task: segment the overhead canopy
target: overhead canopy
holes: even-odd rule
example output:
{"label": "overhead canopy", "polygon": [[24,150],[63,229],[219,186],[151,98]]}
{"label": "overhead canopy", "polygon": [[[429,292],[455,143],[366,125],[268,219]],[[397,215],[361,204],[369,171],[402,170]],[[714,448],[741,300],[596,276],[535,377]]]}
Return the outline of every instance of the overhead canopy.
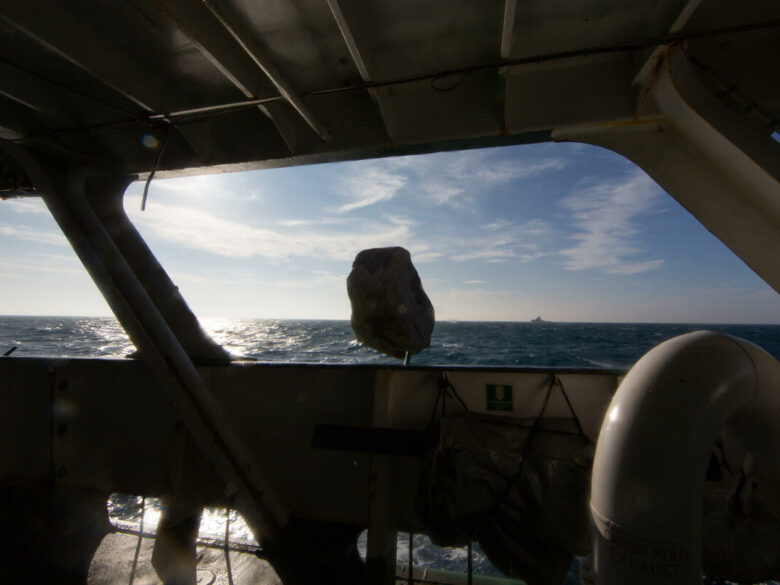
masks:
{"label": "overhead canopy", "polygon": [[[15,141],[34,153],[74,159],[95,156],[119,161],[127,172],[143,175],[159,165],[159,176],[214,170],[230,170],[544,140],[558,129],[633,119],[642,98],[640,86],[632,84],[658,45],[684,43],[708,83],[735,107],[745,109],[770,134],[780,118],[780,3],[763,0],[659,0],[651,3],[632,0],[485,0],[151,0],[62,2],[58,0],[3,2],[0,19],[0,138]],[[9,189],[8,176],[0,186]]]}

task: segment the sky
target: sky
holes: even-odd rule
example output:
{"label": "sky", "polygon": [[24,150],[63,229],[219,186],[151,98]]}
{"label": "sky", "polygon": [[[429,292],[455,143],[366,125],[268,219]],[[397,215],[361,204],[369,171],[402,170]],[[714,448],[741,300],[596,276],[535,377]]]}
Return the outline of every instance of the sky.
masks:
{"label": "sky", "polygon": [[[143,183],[133,183],[126,192],[124,207],[195,313],[203,318],[268,318],[349,319],[350,309],[345,282],[355,255],[364,248],[401,245],[409,250],[439,320],[527,321],[539,315],[553,321],[726,323],[780,323],[780,297],[637,166],[616,154],[593,146],[548,143],[171,179],[156,179],[151,183],[146,211],[139,211]],[[0,200],[0,314],[109,316],[110,311],[39,198]]]}

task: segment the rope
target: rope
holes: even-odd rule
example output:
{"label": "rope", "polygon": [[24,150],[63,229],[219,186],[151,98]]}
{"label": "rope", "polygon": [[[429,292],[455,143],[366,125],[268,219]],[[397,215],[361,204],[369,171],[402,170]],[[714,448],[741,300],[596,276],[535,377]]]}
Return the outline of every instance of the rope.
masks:
{"label": "rope", "polygon": [[230,534],[229,530],[230,528],[230,508],[226,508],[226,512],[225,539],[224,549],[226,566],[228,581],[229,585],[233,585],[232,568],[230,558],[230,548],[229,544]]}
{"label": "rope", "polygon": [[425,430],[430,430],[435,420],[438,407],[441,401],[441,410],[440,419],[445,418],[446,412],[446,396],[459,402],[464,411],[469,412],[471,411],[459,395],[454,386],[448,379],[446,372],[443,372],[439,382],[439,387],[429,421]]}
{"label": "rope", "polygon": [[[523,446],[519,465],[516,471],[506,484],[502,492],[488,510],[476,516],[476,521],[472,526],[478,525],[487,517],[493,514],[499,509],[522,474],[536,435],[540,432],[576,436],[580,437],[588,444],[592,444],[590,437],[585,433],[580,420],[566,391],[562,382],[553,372],[540,409],[530,426],[521,426],[528,429],[528,436]],[[577,432],[571,432],[540,428],[541,422],[548,406],[553,388],[558,385],[577,428]],[[439,401],[442,403],[442,418],[444,418],[444,408],[447,396],[450,390],[466,412],[471,412],[461,397],[443,372],[428,429],[433,425]],[[428,486],[429,517],[433,517],[432,505],[433,493],[433,473]],[[433,454],[432,469],[436,470],[439,448],[436,448]],[[468,566],[470,573],[472,564],[471,537],[468,544],[469,550]],[[467,583],[471,583],[470,576]]]}
{"label": "rope", "polygon": [[170,136],[170,132],[166,132],[165,136],[155,159],[154,166],[145,183],[144,188],[141,205],[141,211],[145,210],[149,187],[152,180],[159,166],[163,154],[167,145]]}
{"label": "rope", "polygon": [[562,381],[558,378],[557,374],[553,374],[553,383],[558,385],[564,398],[577,427],[579,435],[584,439],[587,444],[591,444],[593,443],[589,436],[584,431],[580,421],[566,392]]}
{"label": "rope", "polygon": [[480,520],[494,513],[501,505],[507,497],[518,478],[522,475],[528,456],[531,447],[532,441],[545,412],[554,386],[556,382],[557,376],[553,375],[549,385],[540,410],[533,422],[529,430],[529,434],[524,446],[521,456],[521,460],[517,470],[507,483],[502,493],[496,500],[490,509],[480,516]]}
{"label": "rope", "polygon": [[143,531],[145,511],[145,496],[142,500],[138,539],[135,552],[130,575],[129,585],[133,585],[143,538]]}

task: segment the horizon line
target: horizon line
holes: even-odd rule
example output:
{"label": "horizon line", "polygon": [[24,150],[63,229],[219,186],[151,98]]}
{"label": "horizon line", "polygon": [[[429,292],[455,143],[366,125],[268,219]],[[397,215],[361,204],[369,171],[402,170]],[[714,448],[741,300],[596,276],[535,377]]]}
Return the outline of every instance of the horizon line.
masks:
{"label": "horizon line", "polygon": [[[729,321],[619,321],[575,320],[571,321],[563,320],[545,320],[535,325],[575,324],[639,325],[736,325],[769,326],[780,326],[780,321],[774,322],[755,321],[751,322]],[[325,321],[350,323],[350,318],[317,317],[226,317],[208,316],[196,319],[201,326],[204,321],[215,320],[242,321],[250,320],[259,321]],[[121,327],[121,323],[114,315],[108,314],[94,315],[56,314],[1,314],[0,318],[45,318],[100,319],[114,319]],[[437,319],[434,324],[454,324],[458,323],[477,324],[481,323],[504,324],[518,324],[531,323],[532,319],[522,320],[518,319],[502,320],[458,319]]]}

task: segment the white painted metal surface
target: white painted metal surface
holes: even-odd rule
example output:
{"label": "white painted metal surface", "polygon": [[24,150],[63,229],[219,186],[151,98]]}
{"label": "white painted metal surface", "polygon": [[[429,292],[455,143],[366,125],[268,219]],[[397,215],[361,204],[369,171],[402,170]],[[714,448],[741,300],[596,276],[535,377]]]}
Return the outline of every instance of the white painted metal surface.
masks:
{"label": "white painted metal surface", "polygon": [[731,423],[730,435],[740,436],[744,451],[762,459],[761,472],[774,480],[763,486],[771,492],[780,477],[776,456],[780,450],[780,433],[776,424],[766,429],[754,416],[761,411],[776,421],[780,413],[780,362],[753,344],[718,333],[701,331],[668,340],[647,353],[627,374],[608,408],[597,444],[592,476],[591,509],[596,530],[594,534],[594,568],[597,585],[619,585],[630,583],[641,585],[692,585],[702,582],[702,505],[705,471],[715,440],[731,416],[739,417]]}

